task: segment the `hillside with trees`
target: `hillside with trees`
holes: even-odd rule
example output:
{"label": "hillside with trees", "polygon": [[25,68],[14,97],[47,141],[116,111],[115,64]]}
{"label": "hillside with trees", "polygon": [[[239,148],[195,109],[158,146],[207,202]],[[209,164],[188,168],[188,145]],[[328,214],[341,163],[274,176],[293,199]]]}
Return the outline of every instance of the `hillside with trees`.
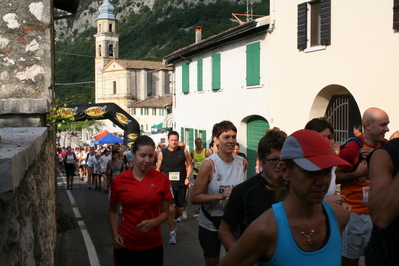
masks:
{"label": "hillside with trees", "polygon": [[[176,50],[193,43],[195,39],[194,26],[203,26],[202,37],[206,38],[238,25],[238,23],[230,20],[232,17],[231,13],[246,13],[247,7],[245,0],[230,1],[226,0],[217,0],[211,3],[207,3],[203,0],[186,1],[182,0],[155,0],[152,7],[140,4],[131,0],[109,0],[115,8],[115,14],[118,19],[117,33],[120,34],[119,41],[119,58],[126,59],[161,61],[163,57]],[[94,102],[94,54],[96,26],[95,20],[77,21],[79,15],[74,19],[70,19],[65,22],[71,29],[75,22],[86,27],[80,32],[76,28],[68,38],[60,38],[56,43],[56,98],[58,103],[74,104]],[[269,0],[258,0],[253,6],[253,14],[262,15],[269,15]],[[92,14],[91,18],[96,17],[98,13],[89,0],[81,0],[80,13],[87,15]],[[128,5],[133,5],[138,12],[121,15],[127,9]],[[68,32],[57,30],[58,36],[65,36]],[[60,84],[73,83],[67,86]],[[102,4],[102,0],[97,5]]]}

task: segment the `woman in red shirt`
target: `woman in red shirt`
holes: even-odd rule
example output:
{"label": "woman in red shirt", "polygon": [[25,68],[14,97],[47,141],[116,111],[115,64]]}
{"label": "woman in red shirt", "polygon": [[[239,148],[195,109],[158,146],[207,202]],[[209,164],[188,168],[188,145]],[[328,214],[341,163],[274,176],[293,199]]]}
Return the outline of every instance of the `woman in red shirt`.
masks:
{"label": "woman in red shirt", "polygon": [[[128,265],[163,265],[163,245],[162,234],[160,224],[168,219],[169,202],[173,197],[171,193],[169,180],[166,175],[157,171],[152,168],[154,158],[155,144],[153,140],[147,136],[140,136],[135,141],[133,146],[134,166],[120,175],[114,178],[110,186],[110,199],[109,220],[112,236],[114,249],[115,265],[119,266]],[[123,217],[118,229],[118,207],[121,203]]]}

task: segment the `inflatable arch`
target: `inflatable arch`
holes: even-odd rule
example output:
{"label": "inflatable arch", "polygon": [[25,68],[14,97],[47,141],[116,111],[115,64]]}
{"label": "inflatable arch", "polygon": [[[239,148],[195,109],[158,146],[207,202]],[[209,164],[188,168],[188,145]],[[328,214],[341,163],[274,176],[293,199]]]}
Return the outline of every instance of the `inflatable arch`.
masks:
{"label": "inflatable arch", "polygon": [[69,105],[60,109],[61,113],[61,118],[65,119],[69,119],[74,118],[74,121],[83,121],[92,119],[97,120],[109,119],[115,124],[124,130],[124,144],[130,147],[132,146],[135,140],[140,134],[140,126],[138,122],[119,106],[114,103],[97,103],[95,104],[83,104]]}

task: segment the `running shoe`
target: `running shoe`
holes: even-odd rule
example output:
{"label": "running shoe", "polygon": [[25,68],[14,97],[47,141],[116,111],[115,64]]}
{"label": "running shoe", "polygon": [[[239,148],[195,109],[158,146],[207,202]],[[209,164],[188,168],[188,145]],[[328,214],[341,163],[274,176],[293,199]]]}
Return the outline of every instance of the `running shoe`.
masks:
{"label": "running shoe", "polygon": [[186,210],[184,210],[181,216],[181,219],[186,220],[187,218],[187,214]]}
{"label": "running shoe", "polygon": [[170,234],[169,243],[168,241],[169,245],[175,245],[177,243],[176,238],[176,233],[174,232]]}

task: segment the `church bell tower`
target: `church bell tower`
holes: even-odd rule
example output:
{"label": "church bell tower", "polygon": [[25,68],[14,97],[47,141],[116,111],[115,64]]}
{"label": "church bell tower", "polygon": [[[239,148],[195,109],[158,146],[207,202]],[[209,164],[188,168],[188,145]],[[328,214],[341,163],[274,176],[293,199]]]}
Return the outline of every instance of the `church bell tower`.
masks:
{"label": "church bell tower", "polygon": [[114,8],[108,0],[104,0],[103,4],[99,8],[99,15],[97,19],[97,33],[94,35],[96,48],[95,51],[96,55],[95,56],[95,102],[101,102],[103,91],[103,85],[102,70],[106,64],[107,64],[113,59],[118,59],[119,55],[119,34],[116,33],[116,25],[117,21],[114,15]]}

